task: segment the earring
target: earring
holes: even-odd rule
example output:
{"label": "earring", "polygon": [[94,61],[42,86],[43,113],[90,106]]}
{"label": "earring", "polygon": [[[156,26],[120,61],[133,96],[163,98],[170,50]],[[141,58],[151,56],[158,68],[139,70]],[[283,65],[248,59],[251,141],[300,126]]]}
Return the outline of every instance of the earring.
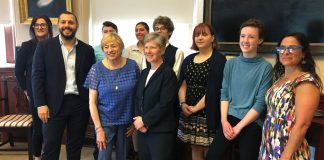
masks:
{"label": "earring", "polygon": [[301,63],[301,64],[305,65],[306,63],[307,62],[303,59]]}

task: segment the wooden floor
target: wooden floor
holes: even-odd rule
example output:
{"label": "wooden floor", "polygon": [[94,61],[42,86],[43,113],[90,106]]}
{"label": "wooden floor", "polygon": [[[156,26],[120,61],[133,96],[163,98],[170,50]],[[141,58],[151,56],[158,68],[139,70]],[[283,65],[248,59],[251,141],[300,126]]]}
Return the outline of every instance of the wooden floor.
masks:
{"label": "wooden floor", "polygon": [[[26,160],[28,159],[28,155],[27,151],[0,151],[0,160]],[[82,150],[81,160],[93,160],[93,156],[92,155],[94,148],[88,147],[83,147]],[[65,145],[62,145],[61,148],[60,160],[66,160],[66,158]],[[15,147],[22,148],[26,148],[27,144],[25,143],[15,143]],[[9,144],[7,144],[3,146],[0,148],[5,148],[10,147]]]}
{"label": "wooden floor", "polygon": [[[27,151],[0,151],[0,160],[26,160],[28,159],[28,155]],[[81,160],[93,160],[93,156],[92,155],[94,148],[90,147],[83,147],[82,150]],[[66,160],[66,158],[65,145],[62,145],[61,148],[60,160]],[[15,147],[22,148],[26,148],[27,144],[25,143],[15,143]],[[314,160],[314,154],[315,150],[314,147],[312,147],[310,148],[311,154],[311,160]],[[0,148],[5,148],[9,147],[9,144],[7,144],[3,146]],[[113,158],[114,160],[115,156],[113,153]]]}

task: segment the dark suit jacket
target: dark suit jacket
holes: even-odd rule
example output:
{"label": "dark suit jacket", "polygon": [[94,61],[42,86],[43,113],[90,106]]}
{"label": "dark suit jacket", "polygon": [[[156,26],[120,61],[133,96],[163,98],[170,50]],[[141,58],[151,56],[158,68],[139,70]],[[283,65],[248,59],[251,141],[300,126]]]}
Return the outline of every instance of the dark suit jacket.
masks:
{"label": "dark suit jacket", "polygon": [[145,86],[146,81],[150,68],[147,68],[143,70],[139,80],[136,93],[135,106],[135,112],[136,116],[142,116],[142,119],[146,127],[148,127],[148,132],[168,132],[175,131],[176,127],[175,109],[173,104],[178,92],[177,87],[177,78],[173,70],[167,64],[163,63],[155,72],[150,79],[146,87]]}
{"label": "dark suit jacket", "polygon": [[[55,37],[55,38],[48,40],[39,43],[37,47],[34,55],[32,73],[32,87],[34,94],[35,107],[43,106],[47,104],[50,110],[51,117],[55,117],[60,109],[63,100],[66,83],[66,74],[63,56],[62,54],[61,45],[59,40],[59,36]],[[76,62],[75,66],[76,74],[76,82],[78,90],[80,97],[85,102],[83,103],[88,104],[88,90],[82,86],[91,67],[95,62],[94,50],[91,46],[79,40],[76,46]]]}
{"label": "dark suit jacket", "polygon": [[35,40],[28,40],[30,41],[23,42],[20,48],[17,53],[16,57],[15,66],[15,74],[18,81],[19,85],[23,90],[27,90],[28,95],[30,98],[31,103],[33,106],[33,94],[31,85],[31,81],[32,63],[33,57],[35,49],[36,49],[37,43]]}

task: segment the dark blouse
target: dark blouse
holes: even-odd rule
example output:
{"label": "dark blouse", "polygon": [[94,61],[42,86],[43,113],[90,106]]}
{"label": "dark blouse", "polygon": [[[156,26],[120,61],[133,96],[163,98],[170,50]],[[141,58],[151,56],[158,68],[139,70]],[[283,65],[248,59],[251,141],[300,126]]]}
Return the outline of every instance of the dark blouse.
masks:
{"label": "dark blouse", "polygon": [[37,46],[37,42],[34,40],[28,40],[30,41],[23,42],[20,48],[17,53],[16,57],[15,66],[15,74],[18,81],[19,85],[23,90],[27,90],[28,96],[30,97],[31,103],[32,105],[33,103],[33,96],[31,84],[31,79],[32,65],[33,57],[35,50]]}

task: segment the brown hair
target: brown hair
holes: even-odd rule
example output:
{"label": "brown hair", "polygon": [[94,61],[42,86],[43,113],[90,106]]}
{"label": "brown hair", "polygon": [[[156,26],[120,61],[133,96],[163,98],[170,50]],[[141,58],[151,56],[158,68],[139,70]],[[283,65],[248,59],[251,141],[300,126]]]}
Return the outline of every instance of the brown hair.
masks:
{"label": "brown hair", "polygon": [[[167,29],[169,33],[173,33],[174,29],[174,25],[172,21],[169,17],[165,16],[159,16],[156,18],[155,19],[153,23],[153,29],[155,32],[155,26],[158,24],[162,25]],[[170,34],[169,38],[173,35],[171,34]]]}
{"label": "brown hair", "polygon": [[199,34],[206,33],[206,32],[208,29],[210,33],[213,37],[214,35],[214,41],[212,43],[212,47],[213,49],[217,49],[218,48],[218,44],[216,36],[214,31],[211,25],[207,23],[201,23],[197,25],[194,29],[192,36],[192,40],[193,40],[192,44],[191,49],[196,50],[196,51],[199,50],[195,42],[195,37],[199,35]]}
{"label": "brown hair", "polygon": [[253,27],[258,29],[259,34],[259,38],[262,39],[263,39],[263,24],[257,19],[256,19],[253,18],[249,19],[242,23],[240,27],[240,32],[241,34],[241,30],[246,27]]}

